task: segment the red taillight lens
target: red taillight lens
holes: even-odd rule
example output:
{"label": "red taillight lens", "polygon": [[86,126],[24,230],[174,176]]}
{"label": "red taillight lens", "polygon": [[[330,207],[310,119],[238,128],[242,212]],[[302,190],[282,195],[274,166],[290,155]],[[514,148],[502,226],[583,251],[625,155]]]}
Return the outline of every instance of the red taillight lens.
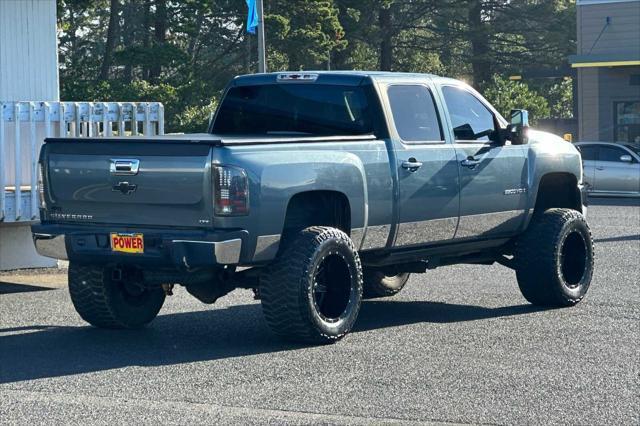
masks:
{"label": "red taillight lens", "polygon": [[47,208],[44,189],[44,167],[43,163],[38,163],[38,178],[37,187],[39,199],[40,207],[42,210]]}
{"label": "red taillight lens", "polygon": [[247,215],[249,212],[249,198],[248,179],[245,171],[240,168],[228,166],[221,166],[213,165],[214,194],[214,209],[215,215],[222,216],[234,216]]}

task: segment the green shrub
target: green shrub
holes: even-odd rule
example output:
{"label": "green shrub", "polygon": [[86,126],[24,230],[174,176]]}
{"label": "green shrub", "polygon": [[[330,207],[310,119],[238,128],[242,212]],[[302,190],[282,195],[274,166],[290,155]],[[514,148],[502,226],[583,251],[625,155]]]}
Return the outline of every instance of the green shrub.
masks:
{"label": "green shrub", "polygon": [[178,114],[176,121],[176,126],[180,132],[191,133],[199,133],[207,131],[210,118],[215,112],[217,105],[217,100],[213,98],[208,105],[200,106],[189,106],[183,112]]}
{"label": "green shrub", "polygon": [[537,120],[550,117],[550,108],[547,99],[534,91],[526,84],[522,82],[509,80],[509,79],[494,75],[491,81],[487,86],[483,94],[488,101],[505,117],[509,117],[510,110],[515,109],[524,109],[528,110],[531,123],[535,124]]}

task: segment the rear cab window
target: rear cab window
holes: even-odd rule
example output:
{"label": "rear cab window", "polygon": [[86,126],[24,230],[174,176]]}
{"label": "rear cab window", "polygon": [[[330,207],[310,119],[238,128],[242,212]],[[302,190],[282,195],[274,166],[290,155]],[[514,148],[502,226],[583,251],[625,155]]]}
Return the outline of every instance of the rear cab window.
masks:
{"label": "rear cab window", "polygon": [[394,123],[399,136],[404,143],[445,143],[440,120],[432,93],[427,87],[420,85],[393,85],[388,87],[387,93],[392,113]]}
{"label": "rear cab window", "polygon": [[268,136],[281,135],[318,136],[363,135],[374,134],[374,120],[376,104],[372,99],[373,89],[369,86],[354,86],[306,83],[277,83],[268,84],[230,87],[217,113],[212,129],[212,133],[222,135],[237,135]]}

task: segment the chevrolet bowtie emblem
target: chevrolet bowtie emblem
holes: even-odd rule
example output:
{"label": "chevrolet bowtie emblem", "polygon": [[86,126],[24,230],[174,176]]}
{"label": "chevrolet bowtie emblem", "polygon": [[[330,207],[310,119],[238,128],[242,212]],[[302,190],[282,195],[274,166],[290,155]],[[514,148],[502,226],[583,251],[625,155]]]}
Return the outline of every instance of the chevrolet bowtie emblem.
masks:
{"label": "chevrolet bowtie emblem", "polygon": [[112,191],[116,192],[120,192],[125,195],[129,195],[136,191],[138,185],[134,184],[130,184],[129,182],[120,182],[112,187]]}

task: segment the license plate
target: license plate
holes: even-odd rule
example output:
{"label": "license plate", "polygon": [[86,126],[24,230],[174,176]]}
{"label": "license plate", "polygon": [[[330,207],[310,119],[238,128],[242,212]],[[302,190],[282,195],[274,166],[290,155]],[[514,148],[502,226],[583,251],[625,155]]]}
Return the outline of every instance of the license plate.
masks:
{"label": "license plate", "polygon": [[112,251],[116,252],[133,253],[144,253],[144,243],[143,234],[129,234],[111,233],[110,236],[111,243],[111,247]]}

